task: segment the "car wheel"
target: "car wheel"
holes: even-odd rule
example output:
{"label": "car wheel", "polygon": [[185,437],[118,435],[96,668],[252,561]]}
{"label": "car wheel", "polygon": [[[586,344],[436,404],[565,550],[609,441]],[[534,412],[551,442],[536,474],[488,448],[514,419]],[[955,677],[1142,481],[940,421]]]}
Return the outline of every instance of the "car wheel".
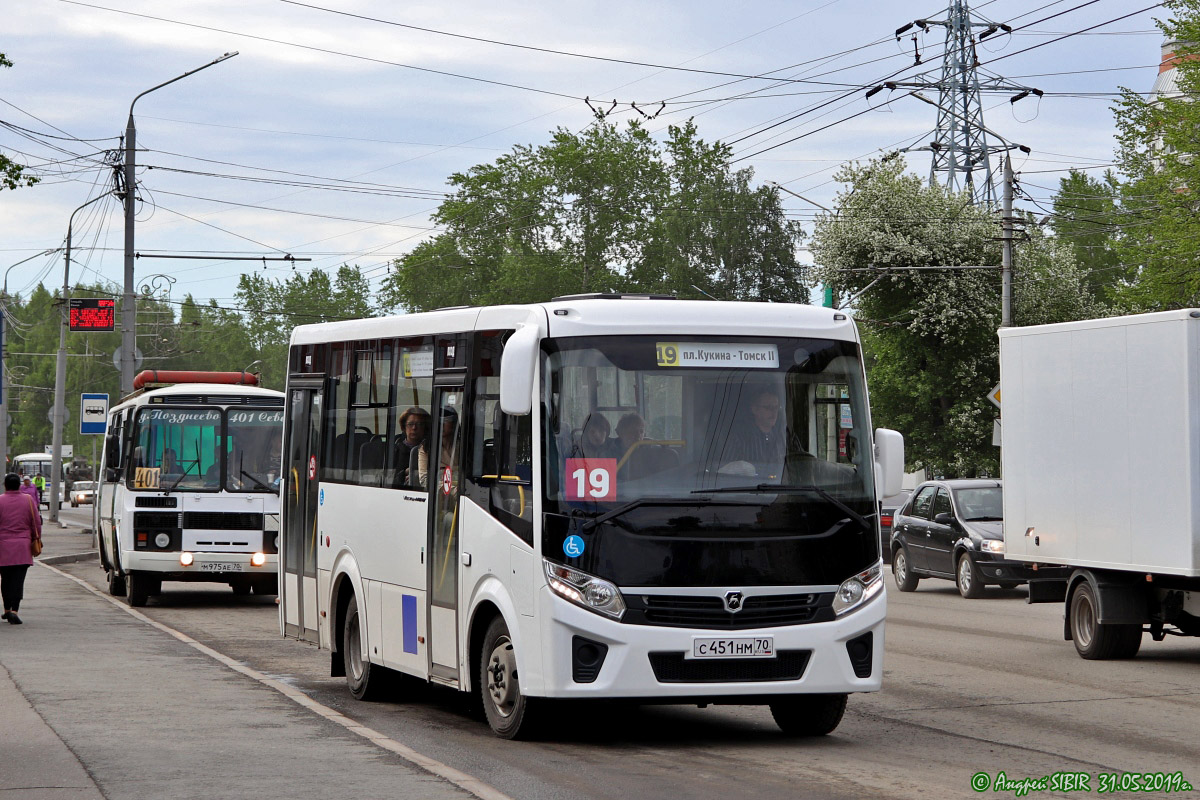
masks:
{"label": "car wheel", "polygon": [[349,690],[356,699],[367,701],[377,699],[383,692],[385,668],[371,664],[364,654],[363,636],[365,632],[356,597],[352,595],[345,613],[342,635],[342,651],[344,670]]}
{"label": "car wheel", "polygon": [[781,730],[788,736],[807,737],[827,735],[836,729],[842,718],[847,704],[847,694],[816,694],[790,696],[771,701],[769,705],[773,718]]}
{"label": "car wheel", "polygon": [[963,552],[959,558],[956,571],[956,582],[958,590],[961,596],[968,599],[977,599],[984,596],[984,582],[968,552]]}
{"label": "car wheel", "polygon": [[919,578],[911,571],[911,560],[906,546],[901,544],[893,554],[892,567],[893,575],[898,589],[903,592],[911,592],[915,590],[919,582]]}
{"label": "car wheel", "polygon": [[78,503],[76,501],[72,500],[71,502],[71,506],[72,508],[76,508],[78,507]]}
{"label": "car wheel", "polygon": [[1070,600],[1070,629],[1077,652],[1083,658],[1089,660],[1124,659],[1133,658],[1139,650],[1143,631],[1141,624],[1099,624],[1098,603],[1091,585],[1085,581],[1077,587]]}
{"label": "car wheel", "polygon": [[480,655],[479,668],[479,684],[485,716],[494,733],[505,739],[527,738],[534,733],[540,710],[536,699],[526,697],[521,691],[515,651],[507,626],[502,618],[497,617],[490,624],[485,635]]}

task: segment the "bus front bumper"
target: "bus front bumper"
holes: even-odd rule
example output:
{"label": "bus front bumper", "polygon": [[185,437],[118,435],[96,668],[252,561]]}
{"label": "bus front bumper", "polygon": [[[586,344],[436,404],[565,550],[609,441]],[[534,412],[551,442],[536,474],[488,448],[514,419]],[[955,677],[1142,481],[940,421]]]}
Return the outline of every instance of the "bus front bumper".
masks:
{"label": "bus front bumper", "polygon": [[121,556],[121,565],[124,571],[141,571],[157,573],[164,573],[163,577],[172,580],[205,581],[225,582],[238,576],[275,575],[278,571],[278,554],[263,554],[265,560],[261,566],[255,566],[252,562],[253,553],[191,552],[192,562],[186,565],[181,558],[184,554],[178,551],[170,552],[122,551]]}
{"label": "bus front bumper", "polygon": [[[626,624],[575,606],[543,587],[538,597],[539,609],[550,621],[542,646],[543,691],[529,693],[558,698],[625,698],[649,700],[763,702],[777,695],[869,692],[881,689],[886,603],[886,590],[853,612],[833,621],[732,631]],[[747,639],[770,637],[776,654],[771,658],[692,658],[696,639]]]}

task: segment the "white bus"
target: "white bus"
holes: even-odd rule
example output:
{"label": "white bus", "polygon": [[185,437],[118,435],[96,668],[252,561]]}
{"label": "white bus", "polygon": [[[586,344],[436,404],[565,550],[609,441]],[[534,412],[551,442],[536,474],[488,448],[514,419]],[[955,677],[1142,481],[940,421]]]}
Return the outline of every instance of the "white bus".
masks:
{"label": "white bus", "polygon": [[355,698],[376,694],[392,670],[479,695],[492,730],[507,739],[528,733],[551,698],[622,698],[650,702],[766,704],[784,732],[821,735],[837,727],[849,693],[875,691],[881,686],[885,601],[879,546],[878,497],[899,491],[904,440],[892,430],[872,433],[858,333],[846,314],[811,306],[708,302],[607,295],[568,297],[544,304],[463,309],[297,327],[291,336],[285,429],[281,631],[331,650],[332,675],[344,675]]}
{"label": "white bus", "polygon": [[102,462],[94,502],[94,529],[99,532],[99,554],[112,596],[126,596],[131,606],[144,606],[150,596],[159,595],[163,581],[203,581],[228,583],[236,594],[277,592],[280,475],[284,394],[256,387],[256,375],[237,372],[172,372],[147,370],[135,378],[134,391],[109,411]]}
{"label": "white bus", "polygon": [[[52,468],[53,456],[47,453],[38,453],[34,452],[15,456],[12,460],[12,473],[33,478],[40,475],[45,479],[45,485],[40,502],[49,509],[51,501],[50,497],[53,472]],[[59,467],[59,496],[58,501],[60,509],[62,505],[62,495],[65,490],[66,470],[65,461]]]}

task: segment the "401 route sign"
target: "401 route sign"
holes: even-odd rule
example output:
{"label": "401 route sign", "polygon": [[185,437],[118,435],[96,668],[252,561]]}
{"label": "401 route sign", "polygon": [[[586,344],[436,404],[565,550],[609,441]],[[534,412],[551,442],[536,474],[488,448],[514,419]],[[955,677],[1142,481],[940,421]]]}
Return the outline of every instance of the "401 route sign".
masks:
{"label": "401 route sign", "polygon": [[73,332],[110,332],[115,330],[115,300],[107,298],[69,298],[69,330]]}

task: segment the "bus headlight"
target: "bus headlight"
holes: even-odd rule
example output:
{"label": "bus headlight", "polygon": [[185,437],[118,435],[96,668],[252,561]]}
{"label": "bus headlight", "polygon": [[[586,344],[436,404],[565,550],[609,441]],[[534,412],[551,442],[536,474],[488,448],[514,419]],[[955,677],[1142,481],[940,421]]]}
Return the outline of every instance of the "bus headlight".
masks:
{"label": "bus headlight", "polygon": [[188,552],[183,552],[180,556],[180,561],[181,565],[187,567],[192,565],[194,561],[194,557],[192,553]]}
{"label": "bus headlight", "polygon": [[266,562],[266,555],[261,552],[257,552],[251,555],[251,562],[252,566],[259,567],[263,566]]}
{"label": "bus headlight", "polygon": [[880,593],[883,587],[881,562],[877,562],[870,568],[844,581],[839,587],[835,595],[832,606],[836,616],[840,616],[860,608]]}
{"label": "bus headlight", "polygon": [[163,532],[156,534],[154,542],[157,548],[164,549],[170,546],[171,540],[170,534]]}
{"label": "bus headlight", "polygon": [[591,575],[580,570],[544,559],[544,571],[551,590],[559,596],[585,609],[616,619],[620,619],[626,608],[618,588],[610,582]]}

